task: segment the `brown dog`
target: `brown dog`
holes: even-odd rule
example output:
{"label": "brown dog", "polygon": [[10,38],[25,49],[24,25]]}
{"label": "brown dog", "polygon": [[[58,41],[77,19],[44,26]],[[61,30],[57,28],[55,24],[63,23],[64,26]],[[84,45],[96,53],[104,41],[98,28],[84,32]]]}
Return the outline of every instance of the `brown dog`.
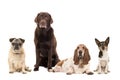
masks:
{"label": "brown dog", "polygon": [[38,13],[38,14],[35,19],[35,21],[37,25],[34,36],[34,40],[36,52],[36,63],[34,67],[35,67],[34,70],[34,71],[38,71],[39,70],[39,66],[43,66],[48,68],[48,72],[53,66],[57,65],[56,64],[59,60],[59,58],[56,51],[56,43],[57,45],[56,39],[54,35],[54,31],[52,27],[51,28],[51,23],[52,25],[53,21],[50,14],[46,12],[42,12]]}

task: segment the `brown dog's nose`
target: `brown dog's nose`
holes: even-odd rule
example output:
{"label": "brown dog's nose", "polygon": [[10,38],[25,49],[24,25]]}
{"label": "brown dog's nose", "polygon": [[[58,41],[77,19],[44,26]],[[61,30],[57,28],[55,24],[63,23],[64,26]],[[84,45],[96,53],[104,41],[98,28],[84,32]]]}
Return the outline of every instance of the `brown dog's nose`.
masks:
{"label": "brown dog's nose", "polygon": [[44,26],[46,25],[46,21],[45,20],[41,20],[40,23],[43,27]]}

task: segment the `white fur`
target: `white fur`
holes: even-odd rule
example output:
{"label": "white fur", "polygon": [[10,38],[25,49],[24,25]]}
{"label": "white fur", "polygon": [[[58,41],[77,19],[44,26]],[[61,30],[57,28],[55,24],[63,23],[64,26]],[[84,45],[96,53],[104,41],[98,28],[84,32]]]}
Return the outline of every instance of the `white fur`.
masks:
{"label": "white fur", "polygon": [[83,68],[79,67],[79,65],[75,65],[73,59],[74,58],[68,58],[66,61],[65,59],[62,65],[63,66],[60,66],[56,65],[54,69],[55,72],[64,72],[68,74],[76,73],[77,74],[81,74],[85,72],[88,73],[90,72],[89,65],[89,64],[83,66]]}
{"label": "white fur", "polygon": [[[103,73],[107,74],[109,72],[108,67],[109,57],[106,49],[105,51],[104,49],[102,58],[99,58],[99,63],[96,71],[100,74]],[[101,67],[105,67],[105,68],[104,72]]]}

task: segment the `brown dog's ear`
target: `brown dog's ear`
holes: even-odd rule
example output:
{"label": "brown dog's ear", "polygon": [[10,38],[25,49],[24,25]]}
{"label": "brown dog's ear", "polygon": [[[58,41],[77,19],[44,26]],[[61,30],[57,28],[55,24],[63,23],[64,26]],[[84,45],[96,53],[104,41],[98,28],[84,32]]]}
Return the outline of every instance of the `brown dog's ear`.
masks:
{"label": "brown dog's ear", "polygon": [[25,40],[21,38],[19,38],[22,42],[23,44],[25,41]]}
{"label": "brown dog's ear", "polygon": [[105,44],[108,45],[110,38],[108,36],[106,40],[105,39]]}
{"label": "brown dog's ear", "polygon": [[74,64],[77,65],[79,64],[79,59],[77,53],[77,48],[74,52],[74,56],[73,61],[74,59]]}
{"label": "brown dog's ear", "polygon": [[98,46],[99,46],[100,41],[99,40],[95,38],[95,41]]}
{"label": "brown dog's ear", "polygon": [[90,62],[90,57],[89,52],[87,48],[85,48],[85,51],[83,59],[83,64],[88,64],[89,60]]}
{"label": "brown dog's ear", "polygon": [[34,21],[37,23],[38,23],[38,17],[40,13],[38,13]]}
{"label": "brown dog's ear", "polygon": [[10,38],[9,41],[11,42],[15,39],[17,38]]}
{"label": "brown dog's ear", "polygon": [[53,20],[50,14],[50,24],[54,23],[53,22]]}

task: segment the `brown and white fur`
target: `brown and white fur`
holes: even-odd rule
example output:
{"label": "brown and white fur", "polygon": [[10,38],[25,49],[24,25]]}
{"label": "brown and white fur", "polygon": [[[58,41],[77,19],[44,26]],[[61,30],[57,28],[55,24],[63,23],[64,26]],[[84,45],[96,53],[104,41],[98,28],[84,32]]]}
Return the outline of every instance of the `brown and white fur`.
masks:
{"label": "brown and white fur", "polygon": [[11,43],[11,47],[9,53],[8,59],[9,69],[9,73],[19,72],[23,72],[21,73],[26,74],[28,70],[29,73],[31,71],[27,66],[26,68],[25,61],[25,55],[23,47],[22,47],[25,40],[21,38],[16,39],[18,38],[10,38],[9,40]]}
{"label": "brown and white fur", "polygon": [[101,41],[101,42],[97,39],[95,37],[95,41],[100,51],[99,52],[99,57],[98,55],[99,59],[99,62],[96,70],[94,71],[97,72],[98,72],[98,74],[104,73],[107,74],[109,72],[108,67],[109,58],[108,53],[108,48],[109,40],[110,40],[108,36],[107,39],[105,41]]}
{"label": "brown and white fur", "polygon": [[68,74],[73,74],[74,73],[81,74],[86,73],[90,75],[93,74],[90,70],[89,68],[90,64],[89,66],[90,57],[89,52],[87,48],[84,44],[79,44],[81,45],[78,45],[74,52],[74,56],[70,58],[63,60],[57,63],[53,70],[55,72],[64,72]]}

